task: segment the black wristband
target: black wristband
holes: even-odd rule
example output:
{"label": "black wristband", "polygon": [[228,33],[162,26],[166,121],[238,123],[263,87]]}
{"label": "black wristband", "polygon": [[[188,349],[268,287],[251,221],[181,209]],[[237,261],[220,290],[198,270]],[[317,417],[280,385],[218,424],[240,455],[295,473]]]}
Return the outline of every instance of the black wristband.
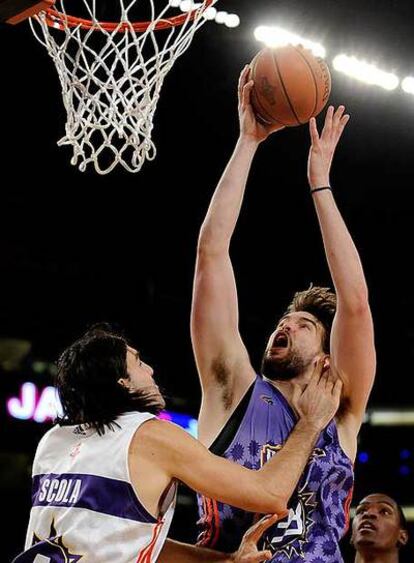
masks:
{"label": "black wristband", "polygon": [[323,187],[312,189],[310,191],[311,194],[324,190],[331,190],[331,187],[330,186],[326,186],[324,187]]}

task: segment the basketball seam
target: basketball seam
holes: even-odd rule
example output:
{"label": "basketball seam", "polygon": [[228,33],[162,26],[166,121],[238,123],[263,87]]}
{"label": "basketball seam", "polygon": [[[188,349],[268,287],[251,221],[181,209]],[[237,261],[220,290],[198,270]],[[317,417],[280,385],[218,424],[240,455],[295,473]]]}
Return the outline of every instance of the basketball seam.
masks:
{"label": "basketball seam", "polygon": [[313,71],[313,69],[306,58],[297,47],[294,47],[297,52],[305,62],[309,69],[314,83],[315,89],[315,102],[313,110],[311,113],[310,117],[312,117],[318,105],[318,87]]}
{"label": "basketball seam", "polygon": [[260,97],[255,94],[255,104],[260,107],[259,108],[259,109],[264,115],[262,119],[265,120],[266,117],[268,119],[267,124],[271,125],[277,123],[286,126],[286,124],[279,120],[277,120],[265,109],[264,108],[260,101]]}
{"label": "basketball seam", "polygon": [[287,101],[292,112],[299,126],[302,124],[297,115],[291,102],[289,97],[283,80],[281,74],[277,60],[276,54],[272,54],[272,58],[274,62],[277,73],[279,77],[280,82]]}
{"label": "basketball seam", "polygon": [[[253,93],[255,100],[255,104],[260,107],[259,108],[261,112],[263,112],[264,115],[262,119],[264,122],[266,117],[269,121],[266,123],[269,125],[276,123],[281,125],[286,126],[286,124],[279,120],[277,120],[265,109],[261,103],[259,96],[254,92]],[[257,60],[256,60],[253,66],[253,80],[255,81],[256,68],[257,64]]]}

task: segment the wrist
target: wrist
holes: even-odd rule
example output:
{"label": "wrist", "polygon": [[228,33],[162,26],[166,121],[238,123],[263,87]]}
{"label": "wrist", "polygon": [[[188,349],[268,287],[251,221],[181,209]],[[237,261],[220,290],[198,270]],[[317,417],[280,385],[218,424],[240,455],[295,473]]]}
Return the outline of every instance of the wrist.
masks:
{"label": "wrist", "polygon": [[321,187],[328,186],[330,186],[330,180],[329,176],[323,176],[311,179],[309,177],[309,186],[311,190]]}
{"label": "wrist", "polygon": [[255,149],[260,145],[261,139],[259,139],[254,135],[246,133],[241,132],[239,138],[239,143],[248,147]]}
{"label": "wrist", "polygon": [[321,420],[314,417],[309,416],[305,415],[300,415],[299,421],[298,421],[297,425],[300,429],[301,426],[309,435],[318,436],[324,427]]}
{"label": "wrist", "polygon": [[310,192],[313,196],[313,194],[325,191],[328,192],[332,192],[330,185],[324,185],[326,186],[322,186],[313,188],[310,189]]}

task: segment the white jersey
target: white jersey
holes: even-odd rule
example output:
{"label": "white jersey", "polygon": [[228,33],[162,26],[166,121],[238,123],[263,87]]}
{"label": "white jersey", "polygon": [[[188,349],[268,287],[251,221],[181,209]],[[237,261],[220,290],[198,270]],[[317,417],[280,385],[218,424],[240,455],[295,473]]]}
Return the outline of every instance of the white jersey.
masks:
{"label": "white jersey", "polygon": [[128,465],[128,454],[130,443],[138,427],[154,416],[148,413],[131,412],[115,419],[118,425],[100,437],[93,429],[85,430],[79,426],[55,426],[43,437],[38,446],[34,461],[33,472],[32,506],[24,553],[14,559],[16,563],[133,563],[152,563],[156,561],[166,538],[175,508],[176,488],[174,483],[165,499],[159,519],[154,518],[141,503],[131,481]]}

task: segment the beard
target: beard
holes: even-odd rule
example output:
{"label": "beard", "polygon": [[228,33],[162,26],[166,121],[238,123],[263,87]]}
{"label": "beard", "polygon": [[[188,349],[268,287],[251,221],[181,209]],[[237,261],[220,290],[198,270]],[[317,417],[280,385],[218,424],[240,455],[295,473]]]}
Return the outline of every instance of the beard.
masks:
{"label": "beard", "polygon": [[295,350],[290,350],[283,358],[276,358],[265,352],[262,361],[261,373],[267,378],[274,381],[280,380],[283,381],[288,381],[302,374],[312,361],[313,360],[307,360],[300,355]]}

